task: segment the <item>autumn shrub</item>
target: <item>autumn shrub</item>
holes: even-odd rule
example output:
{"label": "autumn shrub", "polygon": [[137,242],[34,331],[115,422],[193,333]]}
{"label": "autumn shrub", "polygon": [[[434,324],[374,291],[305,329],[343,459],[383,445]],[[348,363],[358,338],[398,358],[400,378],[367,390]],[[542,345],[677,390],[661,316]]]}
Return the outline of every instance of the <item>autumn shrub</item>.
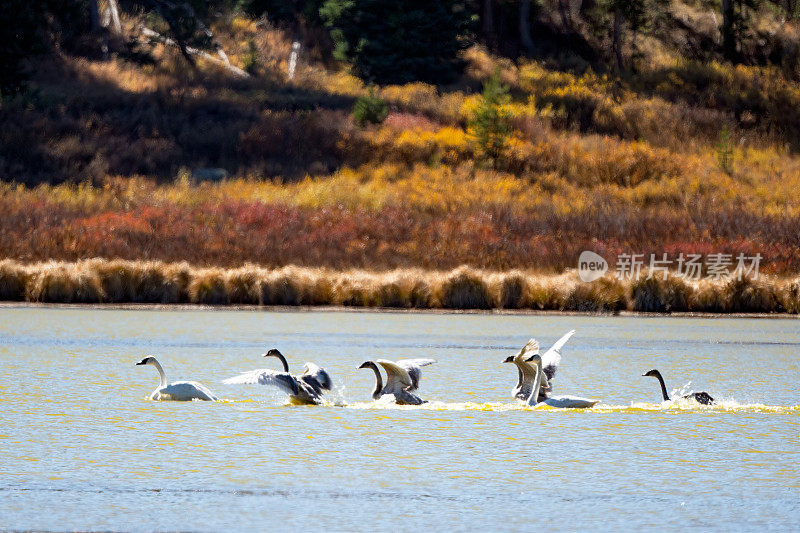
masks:
{"label": "autumn shrub", "polygon": [[54,262],[38,266],[31,274],[26,285],[25,300],[35,302],[60,303],[98,303],[104,300],[101,282],[97,274],[79,263],[70,264]]}
{"label": "autumn shrub", "polygon": [[283,271],[272,272],[262,284],[262,292],[260,300],[264,305],[301,305],[302,301],[302,290],[298,285],[298,280],[288,273]]}
{"label": "autumn shrub", "polygon": [[23,301],[25,298],[25,290],[29,275],[24,266],[12,260],[2,260],[0,263],[0,301]]}
{"label": "autumn shrub", "polygon": [[614,277],[603,277],[590,283],[576,283],[563,301],[563,309],[571,311],[616,313],[627,308],[626,292],[623,284]]}
{"label": "autumn shrub", "polygon": [[533,277],[526,285],[521,304],[522,308],[538,310],[560,310],[564,308],[564,303],[567,295],[565,290],[567,287],[563,277],[550,278],[538,277]]}
{"label": "autumn shrub", "polygon": [[687,311],[692,294],[692,287],[681,279],[673,275],[668,275],[665,279],[661,274],[651,276],[642,276],[632,281],[630,288],[633,310],[643,312],[657,312],[661,313]]}
{"label": "autumn shrub", "polygon": [[212,305],[222,305],[228,303],[228,297],[226,289],[226,274],[224,270],[217,268],[209,268],[205,269],[195,270],[192,274],[189,284],[188,289],[190,301],[194,303]]}
{"label": "autumn shrub", "polygon": [[689,301],[689,310],[695,312],[723,313],[727,311],[729,307],[728,302],[723,290],[723,286],[717,281],[702,279],[694,284],[695,286]]}
{"label": "autumn shrub", "polygon": [[262,281],[263,275],[259,269],[251,265],[246,265],[241,268],[230,270],[225,279],[225,289],[228,303],[237,304],[247,304],[254,305],[261,304],[262,290]]}
{"label": "autumn shrub", "polygon": [[800,313],[800,277],[792,280],[788,280],[784,282],[779,293],[780,305],[786,312],[796,314]]}
{"label": "autumn shrub", "polygon": [[493,293],[492,300],[498,308],[505,309],[518,309],[524,306],[525,293],[527,288],[527,279],[524,273],[517,271],[511,271],[489,277],[489,283],[490,289]]}
{"label": "autumn shrub", "polygon": [[487,309],[493,306],[486,282],[479,272],[466,268],[460,268],[445,275],[438,289],[438,301],[442,307],[453,309]]}
{"label": "autumn shrub", "polygon": [[746,277],[738,279],[732,279],[726,283],[721,289],[726,302],[725,311],[747,313],[751,312],[766,313],[779,311],[783,311],[778,298],[773,287],[751,279]]}

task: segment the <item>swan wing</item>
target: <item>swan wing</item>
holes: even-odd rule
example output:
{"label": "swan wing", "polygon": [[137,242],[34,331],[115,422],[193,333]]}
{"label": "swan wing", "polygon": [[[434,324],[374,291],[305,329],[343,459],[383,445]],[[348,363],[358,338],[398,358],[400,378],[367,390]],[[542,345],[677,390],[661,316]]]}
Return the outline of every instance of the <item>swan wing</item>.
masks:
{"label": "swan wing", "polygon": [[407,370],[396,363],[388,360],[378,359],[377,363],[383,367],[387,373],[387,383],[383,390],[388,391],[398,392],[408,387],[412,387],[413,383],[412,379]]}
{"label": "swan wing", "polygon": [[534,338],[532,338],[523,346],[515,357],[524,359],[528,358],[533,355],[540,353],[540,349],[538,341]]}
{"label": "swan wing", "polygon": [[316,381],[320,389],[331,390],[332,385],[332,381],[328,373],[322,368],[314,363],[306,362],[305,365],[305,370],[303,374],[299,376],[299,379],[307,382],[311,380]]}
{"label": "swan wing", "polygon": [[546,375],[548,380],[552,380],[554,377],[561,360],[561,349],[577,330],[572,329],[564,335],[549,349],[542,355],[542,365],[544,374]]}
{"label": "swan wing", "polygon": [[411,388],[408,390],[414,390],[418,389],[421,376],[421,367],[431,365],[437,362],[435,359],[421,358],[409,359],[398,360],[396,364],[407,371],[412,382]]}
{"label": "swan wing", "polygon": [[250,384],[271,385],[276,386],[288,394],[293,395],[298,394],[298,384],[294,377],[287,372],[277,371],[270,369],[258,369],[244,372],[239,375],[223,380],[223,384]]}
{"label": "swan wing", "polygon": [[217,401],[218,399],[210,390],[198,382],[190,381],[176,381],[158,390],[159,396],[166,396],[174,400],[184,401],[193,400]]}

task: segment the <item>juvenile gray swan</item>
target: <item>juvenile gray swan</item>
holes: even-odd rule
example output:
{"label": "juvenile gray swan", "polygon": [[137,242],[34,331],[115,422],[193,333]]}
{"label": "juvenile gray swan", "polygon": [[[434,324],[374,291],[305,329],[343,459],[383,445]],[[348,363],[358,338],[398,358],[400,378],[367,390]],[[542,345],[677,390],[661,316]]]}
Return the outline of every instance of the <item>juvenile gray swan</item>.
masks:
{"label": "juvenile gray swan", "polygon": [[[431,365],[437,361],[430,359],[406,359],[395,362],[379,359],[377,363],[370,361],[363,362],[358,368],[370,368],[374,371],[376,378],[376,387],[372,394],[373,399],[377,400],[386,395],[392,396],[398,405],[420,405],[427,402],[413,393],[419,386],[421,378],[421,367]],[[387,380],[384,386],[378,364],[384,368],[387,374]]]}
{"label": "juvenile gray swan", "polygon": [[222,380],[226,384],[249,384],[272,385],[276,386],[289,395],[290,403],[298,405],[321,404],[323,391],[331,390],[332,384],[331,378],[325,370],[314,363],[306,362],[303,373],[298,375],[289,374],[289,367],[285,357],[276,349],[271,349],[262,357],[276,357],[281,361],[284,371],[277,371],[270,369],[257,369],[245,372],[237,376]]}
{"label": "juvenile gray swan", "polygon": [[[707,392],[703,391],[695,392],[682,396],[683,399],[695,400],[697,403],[705,405],[715,405],[715,400]],[[648,377],[655,377],[659,382],[661,389],[663,401],[671,401],[667,391],[664,380],[660,372],[656,369],[652,369],[641,375]]]}
{"label": "juvenile gray swan", "polygon": [[[540,354],[538,342],[534,339],[530,339],[526,345],[514,356],[507,357],[503,363],[514,363],[518,370],[518,382],[511,394],[520,401],[527,402],[533,389],[532,379],[534,370],[528,359],[534,354]],[[540,375],[541,385],[536,401],[541,402],[549,397],[553,389],[553,380],[561,360],[561,350],[566,343],[575,333],[574,328],[562,336],[541,358],[543,371]]]}
{"label": "juvenile gray swan", "polygon": [[218,401],[218,398],[208,389],[200,383],[192,381],[178,381],[168,384],[164,371],[162,367],[155,357],[149,356],[140,360],[134,365],[150,365],[155,367],[159,374],[160,378],[160,384],[151,395],[150,399],[156,401],[188,401],[193,400]]}
{"label": "juvenile gray swan", "polygon": [[564,408],[586,408],[594,406],[599,400],[585,398],[573,396],[552,396],[553,386],[553,381],[561,359],[560,350],[576,331],[572,330],[563,335],[544,355],[539,355],[539,344],[535,339],[531,339],[516,355],[507,357],[502,363],[514,363],[518,370],[518,382],[512,391],[512,396],[523,403],[532,406],[542,403],[555,407]]}

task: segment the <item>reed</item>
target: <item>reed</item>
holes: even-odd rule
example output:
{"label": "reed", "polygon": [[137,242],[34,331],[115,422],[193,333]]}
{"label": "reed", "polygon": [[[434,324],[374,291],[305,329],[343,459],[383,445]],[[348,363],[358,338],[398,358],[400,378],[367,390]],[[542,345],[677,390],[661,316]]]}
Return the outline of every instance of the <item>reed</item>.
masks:
{"label": "reed", "polygon": [[497,271],[476,269],[464,266],[451,270],[396,269],[387,271],[341,270],[292,266],[270,269],[251,264],[232,269],[216,267],[193,267],[186,263],[94,259],[75,262],[48,262],[25,264],[9,260],[0,261],[0,300],[64,303],[173,303],[306,306],[329,305],[365,307],[456,309],[521,309],[616,313],[624,310],[666,313],[683,311],[725,313],[800,313],[800,278],[764,277],[760,280],[743,279],[686,281],[671,274],[666,277],[644,275],[634,280],[621,280],[609,275],[590,283],[582,282],[574,269],[561,274],[546,274],[523,270]]}
{"label": "reed", "polygon": [[630,286],[631,298],[634,310],[644,312],[657,312],[661,313],[685,311],[689,310],[689,303],[692,297],[693,291],[691,286],[678,277],[671,275],[664,277],[660,275],[651,277],[643,276],[633,281]]}
{"label": "reed", "polygon": [[26,287],[29,275],[26,269],[23,265],[11,260],[2,260],[0,263],[0,301],[24,301]]}

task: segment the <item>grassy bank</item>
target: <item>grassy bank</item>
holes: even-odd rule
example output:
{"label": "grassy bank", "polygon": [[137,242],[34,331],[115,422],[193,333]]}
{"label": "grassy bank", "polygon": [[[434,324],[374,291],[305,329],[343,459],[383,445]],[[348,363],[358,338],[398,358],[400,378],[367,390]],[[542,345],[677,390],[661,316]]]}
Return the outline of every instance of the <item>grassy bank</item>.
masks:
{"label": "grassy bank", "polygon": [[[444,270],[464,265],[497,270],[522,269],[557,272],[575,267],[580,251],[590,249],[610,258],[622,253],[731,253],[762,254],[762,272],[791,276],[800,270],[800,203],[784,187],[746,184],[723,177],[701,180],[685,175],[631,187],[608,184],[582,188],[553,173],[531,182],[499,171],[385,165],[340,171],[333,176],[310,179],[292,184],[243,179],[194,185],[183,181],[161,185],[145,179],[116,179],[102,186],[76,185],[21,187],[0,184],[0,257],[26,262],[53,260],[74,261],[89,257],[186,262],[195,265],[233,267],[249,262],[271,267],[297,265],[345,270],[352,268],[379,270],[413,267]],[[785,203],[774,198],[786,194]]]}
{"label": "grassy bank", "polygon": [[[445,273],[462,265],[502,272],[516,269],[555,274],[575,267],[580,251],[592,250],[609,259],[620,254],[762,254],[761,272],[790,279],[800,272],[800,112],[800,83],[794,72],[775,65],[733,65],[716,60],[700,61],[676,52],[648,56],[637,71],[618,75],[562,66],[542,59],[498,57],[476,45],[465,52],[466,72],[456,83],[445,87],[416,83],[372,87],[390,110],[384,123],[358,127],[350,113],[355,100],[371,91],[365,83],[306,49],[293,80],[285,78],[292,36],[280,29],[238,16],[220,21],[214,31],[236,66],[254,50],[256,76],[242,80],[201,61],[197,70],[189,69],[170,47],[152,46],[153,64],[141,64],[117,56],[104,61],[58,55],[37,65],[29,93],[0,102],[0,258],[30,264],[52,260],[72,262],[92,257],[234,269],[248,262],[275,269],[293,265],[328,271],[420,269]],[[490,164],[483,160],[469,125],[480,99],[480,85],[496,69],[509,89],[509,101],[502,106],[511,128],[507,149]],[[515,303],[531,308],[576,308],[569,289],[559,289],[555,303]],[[321,300],[336,304],[359,298],[335,291]],[[202,301],[186,287],[168,301]],[[116,301],[113,292],[89,291],[95,301]],[[626,286],[623,309],[633,309],[637,300]],[[269,298],[249,296],[251,303],[271,303]],[[426,296],[424,306],[442,306]],[[795,36],[795,22],[784,29]]]}
{"label": "grassy bank", "polygon": [[606,277],[592,283],[582,283],[574,271],[559,275],[546,275],[516,270],[503,272],[480,270],[463,267],[447,271],[429,271],[417,269],[399,269],[382,272],[293,267],[269,269],[248,265],[233,269],[195,268],[185,263],[140,262],[96,259],[72,263],[54,262],[24,264],[7,260],[0,262],[0,300],[63,303],[187,303],[220,305],[237,304],[260,305],[326,305],[371,307],[438,309],[521,309],[602,312],[634,311],[651,312],[727,312],[800,313],[800,279],[770,277],[757,281],[748,280],[688,281],[672,276],[622,280]]}

